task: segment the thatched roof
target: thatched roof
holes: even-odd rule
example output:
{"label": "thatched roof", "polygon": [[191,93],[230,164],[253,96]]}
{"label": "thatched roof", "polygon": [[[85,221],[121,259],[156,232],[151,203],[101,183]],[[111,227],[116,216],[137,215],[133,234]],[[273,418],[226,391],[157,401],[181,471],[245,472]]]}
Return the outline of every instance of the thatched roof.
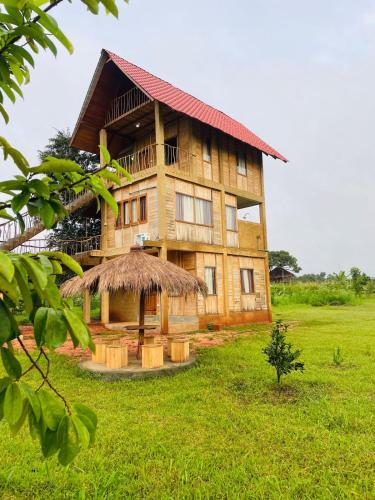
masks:
{"label": "thatched roof", "polygon": [[63,296],[68,297],[75,296],[87,288],[92,292],[113,292],[120,290],[137,294],[142,292],[146,294],[164,291],[171,295],[184,295],[200,293],[207,295],[207,286],[203,280],[172,263],[146,253],[140,250],[132,250],[129,254],[104,262],[92,268],[85,272],[83,278],[75,277],[65,282],[60,289]]}

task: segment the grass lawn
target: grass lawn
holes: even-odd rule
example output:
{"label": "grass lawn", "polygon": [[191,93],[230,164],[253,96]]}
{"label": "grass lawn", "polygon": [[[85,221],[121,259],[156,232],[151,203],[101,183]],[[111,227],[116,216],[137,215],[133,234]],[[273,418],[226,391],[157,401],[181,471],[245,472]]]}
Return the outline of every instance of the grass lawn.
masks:
{"label": "grass lawn", "polygon": [[[59,356],[54,357],[52,378],[70,400],[84,402],[95,408],[99,417],[99,427],[96,445],[79,456],[74,465],[66,469],[59,467],[54,459],[46,465],[25,431],[12,438],[6,424],[0,423],[1,441],[0,494],[1,498],[142,498],[163,499],[192,498],[375,498],[375,299],[366,299],[361,305],[336,307],[280,306],[274,308],[274,315],[294,323],[289,336],[295,346],[304,349],[301,359],[306,365],[305,374],[294,373],[284,379],[281,392],[275,387],[273,371],[265,362],[261,349],[268,340],[269,326],[259,325],[258,333],[240,338],[223,346],[200,351],[198,365],[191,370],[160,379],[141,381],[104,382],[79,374],[74,360]],[[333,364],[333,350],[340,346],[345,360],[339,368]]]}

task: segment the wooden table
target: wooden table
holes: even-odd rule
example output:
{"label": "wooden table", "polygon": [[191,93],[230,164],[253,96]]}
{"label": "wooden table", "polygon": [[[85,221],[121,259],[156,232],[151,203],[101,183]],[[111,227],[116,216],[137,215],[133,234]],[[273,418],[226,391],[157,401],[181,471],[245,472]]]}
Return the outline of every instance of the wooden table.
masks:
{"label": "wooden table", "polygon": [[139,337],[137,349],[137,359],[139,359],[139,355],[141,347],[144,343],[144,334],[145,330],[154,330],[158,328],[158,326],[156,325],[141,325],[137,324],[139,325],[130,325],[123,327],[128,331],[139,331]]}

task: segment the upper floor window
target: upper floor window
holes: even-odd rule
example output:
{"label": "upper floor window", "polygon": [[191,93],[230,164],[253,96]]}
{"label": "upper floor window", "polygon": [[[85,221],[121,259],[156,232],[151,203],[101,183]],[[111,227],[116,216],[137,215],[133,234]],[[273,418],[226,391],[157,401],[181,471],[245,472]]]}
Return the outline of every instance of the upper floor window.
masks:
{"label": "upper floor window", "polygon": [[205,274],[204,278],[207,285],[208,291],[208,295],[216,295],[217,293],[216,280],[216,268],[214,267],[205,267]]}
{"label": "upper floor window", "polygon": [[116,227],[125,227],[130,225],[141,224],[147,222],[147,195],[143,195],[138,197],[132,198],[123,202],[118,203],[119,209],[119,215],[116,222]]}
{"label": "upper floor window", "polygon": [[178,155],[177,140],[177,136],[170,138],[165,141],[164,149],[165,159],[165,164],[168,165],[172,165],[178,162]]}
{"label": "upper floor window", "polygon": [[212,226],[212,201],[199,198],[195,198],[192,196],[180,193],[176,193],[176,220],[184,222],[188,222],[208,226]]}
{"label": "upper floor window", "polygon": [[204,161],[211,162],[211,141],[209,137],[207,135],[203,140],[203,159]]}
{"label": "upper floor window", "polygon": [[241,283],[241,290],[242,294],[250,294],[255,293],[254,280],[254,273],[253,269],[243,268],[240,269]]}
{"label": "upper floor window", "polygon": [[246,176],[247,174],[246,162],[244,153],[240,151],[237,151],[236,156],[237,169],[237,173],[241,175]]}
{"label": "upper floor window", "polygon": [[226,205],[226,226],[227,230],[236,231],[237,231],[237,211],[236,207]]}

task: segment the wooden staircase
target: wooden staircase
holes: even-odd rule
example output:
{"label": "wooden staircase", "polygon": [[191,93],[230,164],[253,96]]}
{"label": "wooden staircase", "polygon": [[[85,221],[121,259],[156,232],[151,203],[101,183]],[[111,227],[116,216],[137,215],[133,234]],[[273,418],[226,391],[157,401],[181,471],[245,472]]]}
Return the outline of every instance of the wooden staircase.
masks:
{"label": "wooden staircase", "polygon": [[[25,225],[24,233],[22,231],[18,220],[10,221],[0,225],[0,249],[2,250],[11,251],[23,244],[41,232],[45,229],[44,225],[38,217],[32,217],[27,213],[22,215]],[[94,199],[94,194],[90,191],[85,190],[77,194],[69,192],[69,197],[64,199],[64,205],[68,213],[72,213],[84,206]]]}

